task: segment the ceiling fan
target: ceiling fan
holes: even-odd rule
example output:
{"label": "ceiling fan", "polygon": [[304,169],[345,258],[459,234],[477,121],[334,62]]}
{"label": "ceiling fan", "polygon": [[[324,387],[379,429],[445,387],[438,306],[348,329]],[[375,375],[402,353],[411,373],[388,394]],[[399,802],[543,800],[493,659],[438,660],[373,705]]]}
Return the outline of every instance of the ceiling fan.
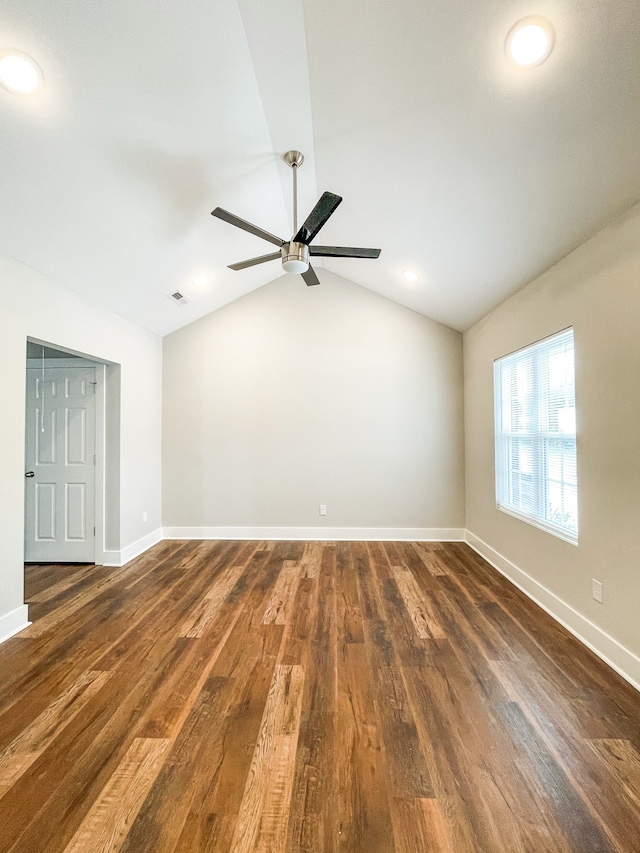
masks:
{"label": "ceiling fan", "polygon": [[304,161],[304,157],[299,151],[288,151],[283,158],[293,171],[293,215],[294,235],[290,241],[286,241],[219,207],[212,210],[212,215],[278,246],[279,251],[249,259],[229,266],[231,270],[239,270],[279,258],[286,273],[300,273],[308,286],[321,283],[310,263],[310,256],[331,257],[379,258],[381,249],[310,245],[312,241],[342,201],[342,197],[329,192],[324,192],[301,227],[297,229],[297,170]]}

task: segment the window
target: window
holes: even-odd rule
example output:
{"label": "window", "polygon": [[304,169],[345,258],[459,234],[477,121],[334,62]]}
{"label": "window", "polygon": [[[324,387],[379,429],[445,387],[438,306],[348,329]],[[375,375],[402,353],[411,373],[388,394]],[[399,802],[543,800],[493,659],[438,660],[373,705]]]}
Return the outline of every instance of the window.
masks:
{"label": "window", "polygon": [[494,364],[496,493],[498,508],[576,544],[578,538],[577,476],[573,329],[569,329],[493,362]]}

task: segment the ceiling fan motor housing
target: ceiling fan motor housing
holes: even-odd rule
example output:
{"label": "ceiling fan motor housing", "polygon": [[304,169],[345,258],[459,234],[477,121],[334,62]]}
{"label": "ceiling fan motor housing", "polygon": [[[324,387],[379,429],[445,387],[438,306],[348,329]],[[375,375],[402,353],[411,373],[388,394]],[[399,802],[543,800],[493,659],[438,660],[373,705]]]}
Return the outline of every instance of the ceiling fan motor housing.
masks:
{"label": "ceiling fan motor housing", "polygon": [[309,268],[309,247],[303,243],[292,241],[283,245],[281,249],[282,257],[282,267],[288,273],[295,273],[300,274],[306,272]]}

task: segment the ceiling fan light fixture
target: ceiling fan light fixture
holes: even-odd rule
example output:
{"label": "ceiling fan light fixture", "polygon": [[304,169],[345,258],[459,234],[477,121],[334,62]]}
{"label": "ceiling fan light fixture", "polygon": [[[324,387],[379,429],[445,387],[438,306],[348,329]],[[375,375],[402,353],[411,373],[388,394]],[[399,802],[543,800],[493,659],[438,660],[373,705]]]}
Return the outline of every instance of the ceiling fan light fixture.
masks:
{"label": "ceiling fan light fixture", "polygon": [[286,273],[304,274],[309,268],[309,247],[305,244],[298,242],[291,241],[290,243],[285,243],[282,247],[282,266]]}
{"label": "ceiling fan light fixture", "polygon": [[531,68],[539,65],[547,59],[553,49],[555,38],[553,27],[546,19],[539,17],[528,17],[515,24],[507,35],[505,47],[508,58],[516,65],[523,68]]}

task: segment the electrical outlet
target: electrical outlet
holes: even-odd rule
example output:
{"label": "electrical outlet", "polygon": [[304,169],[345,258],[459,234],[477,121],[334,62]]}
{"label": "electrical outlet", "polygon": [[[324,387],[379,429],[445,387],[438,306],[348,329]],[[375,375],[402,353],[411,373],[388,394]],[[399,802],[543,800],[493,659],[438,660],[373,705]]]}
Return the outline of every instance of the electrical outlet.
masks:
{"label": "electrical outlet", "polygon": [[326,516],[327,512],[327,506],[322,504],[319,507],[319,514],[322,516]]}
{"label": "electrical outlet", "polygon": [[142,519],[143,523],[147,523],[148,519],[148,515],[146,511],[145,510],[142,514]]}
{"label": "electrical outlet", "polygon": [[603,601],[603,587],[602,583],[592,578],[592,595],[595,600],[602,604]]}

